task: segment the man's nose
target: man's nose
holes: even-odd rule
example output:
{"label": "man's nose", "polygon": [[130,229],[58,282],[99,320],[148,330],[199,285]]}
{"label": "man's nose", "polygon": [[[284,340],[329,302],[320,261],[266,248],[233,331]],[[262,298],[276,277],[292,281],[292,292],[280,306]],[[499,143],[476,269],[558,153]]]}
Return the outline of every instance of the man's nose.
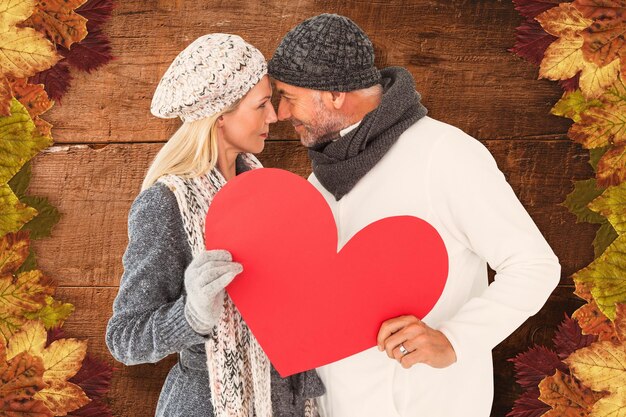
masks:
{"label": "man's nose", "polygon": [[284,101],[283,99],[280,99],[278,106],[278,110],[277,114],[278,120],[283,121],[288,119],[292,116],[291,115],[289,111],[288,106]]}

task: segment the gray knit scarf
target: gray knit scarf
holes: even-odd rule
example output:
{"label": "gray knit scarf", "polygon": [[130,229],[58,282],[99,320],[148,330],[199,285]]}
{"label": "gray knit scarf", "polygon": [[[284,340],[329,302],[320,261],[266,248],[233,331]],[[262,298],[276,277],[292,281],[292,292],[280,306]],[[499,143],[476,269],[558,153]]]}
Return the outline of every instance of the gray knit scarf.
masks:
{"label": "gray knit scarf", "polygon": [[427,114],[427,110],[420,102],[421,97],[415,89],[415,84],[412,76],[406,69],[399,67],[389,67],[381,70],[382,82],[384,91],[380,105],[364,117],[359,126],[335,141],[316,145],[309,149],[314,174],[320,182],[338,201],[354,187],[386,153],[404,131]]}

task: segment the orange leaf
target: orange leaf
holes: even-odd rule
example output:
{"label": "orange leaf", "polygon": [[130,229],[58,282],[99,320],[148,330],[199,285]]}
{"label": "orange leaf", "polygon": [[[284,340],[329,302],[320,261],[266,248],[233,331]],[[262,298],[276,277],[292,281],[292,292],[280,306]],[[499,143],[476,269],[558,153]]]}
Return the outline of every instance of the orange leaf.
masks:
{"label": "orange leaf", "polygon": [[6,77],[0,75],[0,116],[10,116],[11,114],[10,108],[11,108],[12,93],[10,84]]}
{"label": "orange leaf", "polygon": [[31,17],[25,21],[25,24],[32,27],[45,34],[57,44],[62,45],[69,50],[73,43],[79,42],[87,36],[86,19],[73,11],[87,0],[39,0],[35,11]]}
{"label": "orange leaf", "polygon": [[608,2],[604,0],[576,0],[573,4],[584,16],[593,20],[593,24],[583,31],[584,44],[582,49],[585,59],[601,67],[602,67],[612,62],[626,52],[626,43],[625,39],[626,29],[626,4],[623,2]]}
{"label": "orange leaf", "polygon": [[626,180],[626,143],[612,148],[604,154],[598,163],[597,170],[597,182],[599,186],[606,187],[618,185]]}
{"label": "orange leaf", "polygon": [[578,417],[587,415],[591,409],[593,405],[602,395],[595,393],[575,379],[557,370],[554,375],[545,378],[539,383],[540,394],[539,399],[553,408],[542,416],[548,417]]}
{"label": "orange leaf", "polygon": [[4,236],[0,241],[0,276],[14,273],[24,262],[28,256],[29,252],[30,241],[28,232],[20,231],[16,233],[10,233]]}
{"label": "orange leaf", "polygon": [[22,416],[53,417],[52,412],[40,401],[33,397],[39,391],[47,387],[47,385],[43,380],[43,363],[40,357],[33,356],[25,352],[18,355],[8,362],[4,360],[0,362],[0,402],[0,415],[13,416]]}
{"label": "orange leaf", "polygon": [[12,88],[14,97],[25,107],[32,118],[40,115],[49,110],[54,104],[48,97],[43,84],[29,84],[27,79],[24,78],[12,80]]}
{"label": "orange leaf", "polygon": [[582,333],[586,335],[596,335],[600,341],[617,340],[617,336],[613,324],[609,318],[601,312],[594,301],[591,301],[575,311],[572,316],[578,323],[582,330]]}
{"label": "orange leaf", "polygon": [[620,341],[624,344],[626,344],[626,304],[616,304],[616,317],[614,321],[614,325],[617,336]]}
{"label": "orange leaf", "polygon": [[52,412],[56,416],[64,416],[69,412],[73,411],[87,404],[91,401],[79,386],[66,381],[56,381],[49,382],[49,386],[40,391],[35,394],[35,398],[41,400]]}

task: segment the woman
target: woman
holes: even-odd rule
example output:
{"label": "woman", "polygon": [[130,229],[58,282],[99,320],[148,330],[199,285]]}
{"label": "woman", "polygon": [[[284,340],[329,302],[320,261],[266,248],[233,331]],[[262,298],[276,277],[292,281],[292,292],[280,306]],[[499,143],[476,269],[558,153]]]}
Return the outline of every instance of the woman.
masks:
{"label": "woman", "polygon": [[310,399],[323,394],[323,386],[313,370],[283,380],[273,368],[223,289],[243,269],[226,250],[206,251],[203,236],[205,216],[213,196],[229,179],[242,172],[262,166],[252,154],[262,152],[270,123],[276,122],[276,115],[270,101],[272,92],[265,60],[259,51],[236,35],[211,34],[200,37],[179,54],[168,69],[158,85],[151,106],[151,113],[160,118],[180,117],[183,123],[156,156],[129,213],[129,243],[123,258],[124,271],[107,328],[106,340],[113,357],[125,364],[153,363],[176,351],[180,360],[170,371],[162,389],[156,411],[157,416],[275,417],[312,415],[315,411]]}

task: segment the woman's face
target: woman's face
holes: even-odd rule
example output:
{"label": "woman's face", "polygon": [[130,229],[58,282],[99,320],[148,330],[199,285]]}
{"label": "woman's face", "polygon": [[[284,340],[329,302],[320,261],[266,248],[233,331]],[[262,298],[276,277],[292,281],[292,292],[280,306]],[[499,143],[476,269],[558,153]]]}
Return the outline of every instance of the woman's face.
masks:
{"label": "woman's face", "polygon": [[222,145],[229,151],[240,152],[259,153],[263,150],[265,140],[268,136],[269,124],[276,122],[277,118],[275,111],[271,103],[272,90],[268,75],[266,75],[244,96],[236,110],[222,115],[218,122],[218,126],[221,132]]}

